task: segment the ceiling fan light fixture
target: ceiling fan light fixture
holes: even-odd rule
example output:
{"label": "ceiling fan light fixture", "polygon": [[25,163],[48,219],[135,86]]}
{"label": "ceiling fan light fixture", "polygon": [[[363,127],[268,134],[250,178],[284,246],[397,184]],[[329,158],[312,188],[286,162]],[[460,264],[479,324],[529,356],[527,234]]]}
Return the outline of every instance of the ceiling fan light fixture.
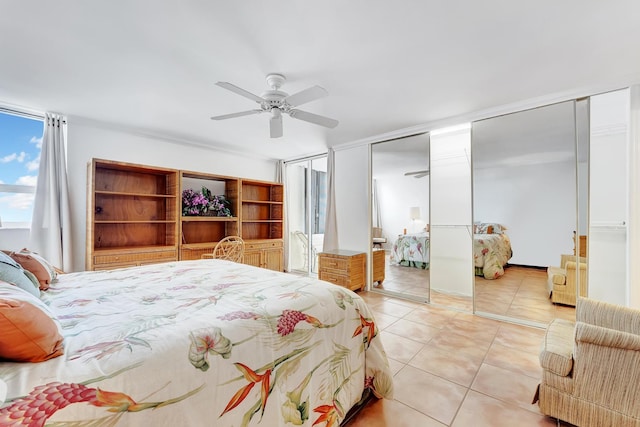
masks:
{"label": "ceiling fan light fixture", "polygon": [[339,122],[334,119],[305,111],[294,109],[298,106],[327,96],[328,92],[320,86],[313,86],[290,95],[285,92],[278,90],[287,79],[281,74],[273,73],[266,76],[267,83],[271,89],[258,96],[228,82],[217,82],[216,85],[258,103],[260,107],[259,109],[211,117],[212,120],[222,120],[265,112],[271,112],[272,116],[270,120],[270,138],[278,138],[282,136],[282,112],[293,118],[329,128],[335,128]]}

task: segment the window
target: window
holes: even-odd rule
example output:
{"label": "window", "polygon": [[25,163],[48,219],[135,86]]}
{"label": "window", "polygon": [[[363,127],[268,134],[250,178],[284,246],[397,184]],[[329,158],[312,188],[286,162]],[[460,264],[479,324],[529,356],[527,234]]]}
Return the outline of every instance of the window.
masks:
{"label": "window", "polygon": [[0,228],[29,228],[31,224],[34,197],[39,165],[43,131],[43,121],[34,116],[24,116],[19,113],[11,114],[0,112]]}

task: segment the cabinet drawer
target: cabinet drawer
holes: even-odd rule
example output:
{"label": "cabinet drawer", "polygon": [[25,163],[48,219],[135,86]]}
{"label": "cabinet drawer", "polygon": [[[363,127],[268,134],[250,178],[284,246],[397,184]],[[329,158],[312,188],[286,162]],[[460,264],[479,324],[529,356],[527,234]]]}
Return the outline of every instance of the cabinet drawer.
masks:
{"label": "cabinet drawer", "polygon": [[319,258],[319,269],[328,269],[344,271],[348,270],[351,264],[349,260],[344,258],[337,258],[323,256]]}
{"label": "cabinet drawer", "polygon": [[160,261],[164,260],[169,261],[177,260],[177,256],[176,251],[170,251],[160,251],[133,253],[129,253],[105,255],[98,255],[94,256],[94,264],[116,264],[133,263],[149,261]]}
{"label": "cabinet drawer", "polygon": [[258,250],[276,248],[280,248],[283,246],[281,241],[259,241],[257,242],[245,241],[245,250]]}
{"label": "cabinet drawer", "polygon": [[327,281],[341,286],[347,287],[351,284],[348,276],[338,273],[325,270],[319,270],[319,279]]}

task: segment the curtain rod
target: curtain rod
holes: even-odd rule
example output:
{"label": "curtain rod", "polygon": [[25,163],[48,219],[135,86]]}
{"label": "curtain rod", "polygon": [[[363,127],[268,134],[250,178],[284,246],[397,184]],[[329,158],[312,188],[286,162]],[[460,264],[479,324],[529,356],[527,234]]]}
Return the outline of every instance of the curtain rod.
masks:
{"label": "curtain rod", "polygon": [[44,120],[45,117],[44,114],[31,112],[26,111],[8,107],[0,106],[0,113],[2,113],[14,115],[33,119]]}

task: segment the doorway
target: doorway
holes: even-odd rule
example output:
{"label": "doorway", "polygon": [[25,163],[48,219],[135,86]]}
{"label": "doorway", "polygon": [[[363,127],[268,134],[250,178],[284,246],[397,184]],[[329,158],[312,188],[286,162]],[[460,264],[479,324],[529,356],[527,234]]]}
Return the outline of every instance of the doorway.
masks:
{"label": "doorway", "polygon": [[288,254],[288,266],[287,271],[310,275],[318,275],[318,255],[322,250],[323,245],[327,195],[327,159],[326,155],[296,161],[288,162],[286,166],[287,216],[289,237]]}

